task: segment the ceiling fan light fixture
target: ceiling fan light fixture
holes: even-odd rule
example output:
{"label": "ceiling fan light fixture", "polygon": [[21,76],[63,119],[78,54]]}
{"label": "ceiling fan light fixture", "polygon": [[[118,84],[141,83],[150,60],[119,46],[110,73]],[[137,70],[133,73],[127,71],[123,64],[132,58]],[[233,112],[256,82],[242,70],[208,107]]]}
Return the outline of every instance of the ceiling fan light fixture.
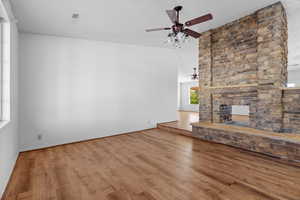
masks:
{"label": "ceiling fan light fixture", "polygon": [[193,19],[188,21],[184,23],[180,23],[180,11],[182,10],[182,6],[176,6],[174,9],[170,10],[166,10],[166,12],[168,16],[173,24],[171,27],[158,28],[150,29],[146,29],[146,32],[161,31],[167,30],[171,30],[171,31],[167,36],[166,44],[167,43],[172,44],[175,48],[180,48],[182,44],[189,41],[191,37],[197,39],[201,36],[201,34],[186,27],[188,27],[208,21],[212,19],[213,19],[213,17],[210,13]]}
{"label": "ceiling fan light fixture", "polygon": [[186,34],[182,32],[177,32],[179,33],[170,32],[172,33],[169,33],[167,37],[167,41],[166,42],[176,48],[181,48],[182,44],[190,41],[190,39],[189,35]]}
{"label": "ceiling fan light fixture", "polygon": [[191,76],[191,79],[194,80],[199,80],[199,76],[197,72],[197,68],[193,68],[194,72]]}

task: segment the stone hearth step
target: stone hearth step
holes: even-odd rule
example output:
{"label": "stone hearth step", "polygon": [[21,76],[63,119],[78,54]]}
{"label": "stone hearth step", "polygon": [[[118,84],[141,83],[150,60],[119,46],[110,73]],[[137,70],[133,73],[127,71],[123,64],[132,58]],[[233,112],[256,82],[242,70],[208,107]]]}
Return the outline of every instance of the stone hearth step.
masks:
{"label": "stone hearth step", "polygon": [[199,122],[191,124],[193,127],[192,136],[201,139],[214,142],[228,145],[252,151],[269,155],[271,156],[295,161],[300,162],[300,134],[275,133],[275,132],[264,131],[246,127],[242,127],[222,124],[214,123]]}

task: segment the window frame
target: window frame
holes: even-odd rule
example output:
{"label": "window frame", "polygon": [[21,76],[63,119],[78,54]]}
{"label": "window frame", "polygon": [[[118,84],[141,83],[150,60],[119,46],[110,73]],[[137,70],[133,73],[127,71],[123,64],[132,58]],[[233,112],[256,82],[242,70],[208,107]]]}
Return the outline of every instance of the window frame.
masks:
{"label": "window frame", "polygon": [[11,54],[12,42],[11,37],[12,21],[10,21],[14,19],[10,12],[10,7],[7,1],[1,1],[0,4],[0,61],[0,128],[4,127],[7,124],[11,121],[11,64]]}

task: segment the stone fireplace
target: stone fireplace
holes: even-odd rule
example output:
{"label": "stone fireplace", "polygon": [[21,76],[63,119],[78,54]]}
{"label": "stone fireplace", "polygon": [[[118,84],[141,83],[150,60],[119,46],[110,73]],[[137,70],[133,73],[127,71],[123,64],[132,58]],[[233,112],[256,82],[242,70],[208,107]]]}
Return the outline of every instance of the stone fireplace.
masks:
{"label": "stone fireplace", "polygon": [[285,10],[281,3],[277,3],[260,10],[251,15],[245,17],[216,29],[205,32],[201,37],[199,43],[199,50],[200,102],[200,121],[218,123],[224,123],[223,117],[232,118],[229,114],[224,113],[224,109],[229,112],[230,106],[237,105],[245,105],[249,106],[249,127],[268,131],[281,132],[283,127],[282,88],[285,87],[287,80],[287,22]]}
{"label": "stone fireplace", "polygon": [[[283,158],[300,161],[300,88],[286,89],[287,77],[287,19],[285,10],[282,4],[279,2],[259,10],[252,14],[218,28],[202,33],[199,42],[199,123],[194,123],[192,135],[198,138],[241,148]],[[249,111],[248,120],[245,124],[233,120],[232,106],[248,106]]]}
{"label": "stone fireplace", "polygon": [[212,93],[212,122],[215,123],[226,123],[226,120],[223,120],[224,110],[224,108],[227,109],[227,112],[231,112],[226,114],[226,115],[230,115],[230,121],[234,123],[234,120],[232,120],[232,106],[236,105],[243,106],[248,106],[249,108],[249,122],[243,125],[254,128],[258,127],[257,126],[256,120],[257,118],[257,91],[256,87],[244,87],[242,88],[221,88],[217,90],[213,90]]}

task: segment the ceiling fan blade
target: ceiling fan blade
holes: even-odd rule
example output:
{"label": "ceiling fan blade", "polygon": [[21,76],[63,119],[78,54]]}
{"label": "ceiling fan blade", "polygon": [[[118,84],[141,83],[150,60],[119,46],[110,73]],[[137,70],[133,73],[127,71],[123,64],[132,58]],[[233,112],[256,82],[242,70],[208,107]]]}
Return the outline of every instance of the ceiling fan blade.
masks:
{"label": "ceiling fan blade", "polygon": [[184,29],[182,32],[186,34],[195,38],[199,38],[201,35],[201,34],[190,29]]}
{"label": "ceiling fan blade", "polygon": [[193,26],[193,25],[205,22],[210,20],[214,18],[213,17],[212,14],[209,14],[202,16],[191,20],[186,22],[185,25],[189,27],[189,26]]}
{"label": "ceiling fan blade", "polygon": [[166,30],[170,30],[171,28],[166,27],[164,28],[158,28],[150,29],[146,29],[146,32],[159,31]]}
{"label": "ceiling fan blade", "polygon": [[166,10],[166,12],[172,22],[173,23],[177,22],[177,15],[175,10]]}

